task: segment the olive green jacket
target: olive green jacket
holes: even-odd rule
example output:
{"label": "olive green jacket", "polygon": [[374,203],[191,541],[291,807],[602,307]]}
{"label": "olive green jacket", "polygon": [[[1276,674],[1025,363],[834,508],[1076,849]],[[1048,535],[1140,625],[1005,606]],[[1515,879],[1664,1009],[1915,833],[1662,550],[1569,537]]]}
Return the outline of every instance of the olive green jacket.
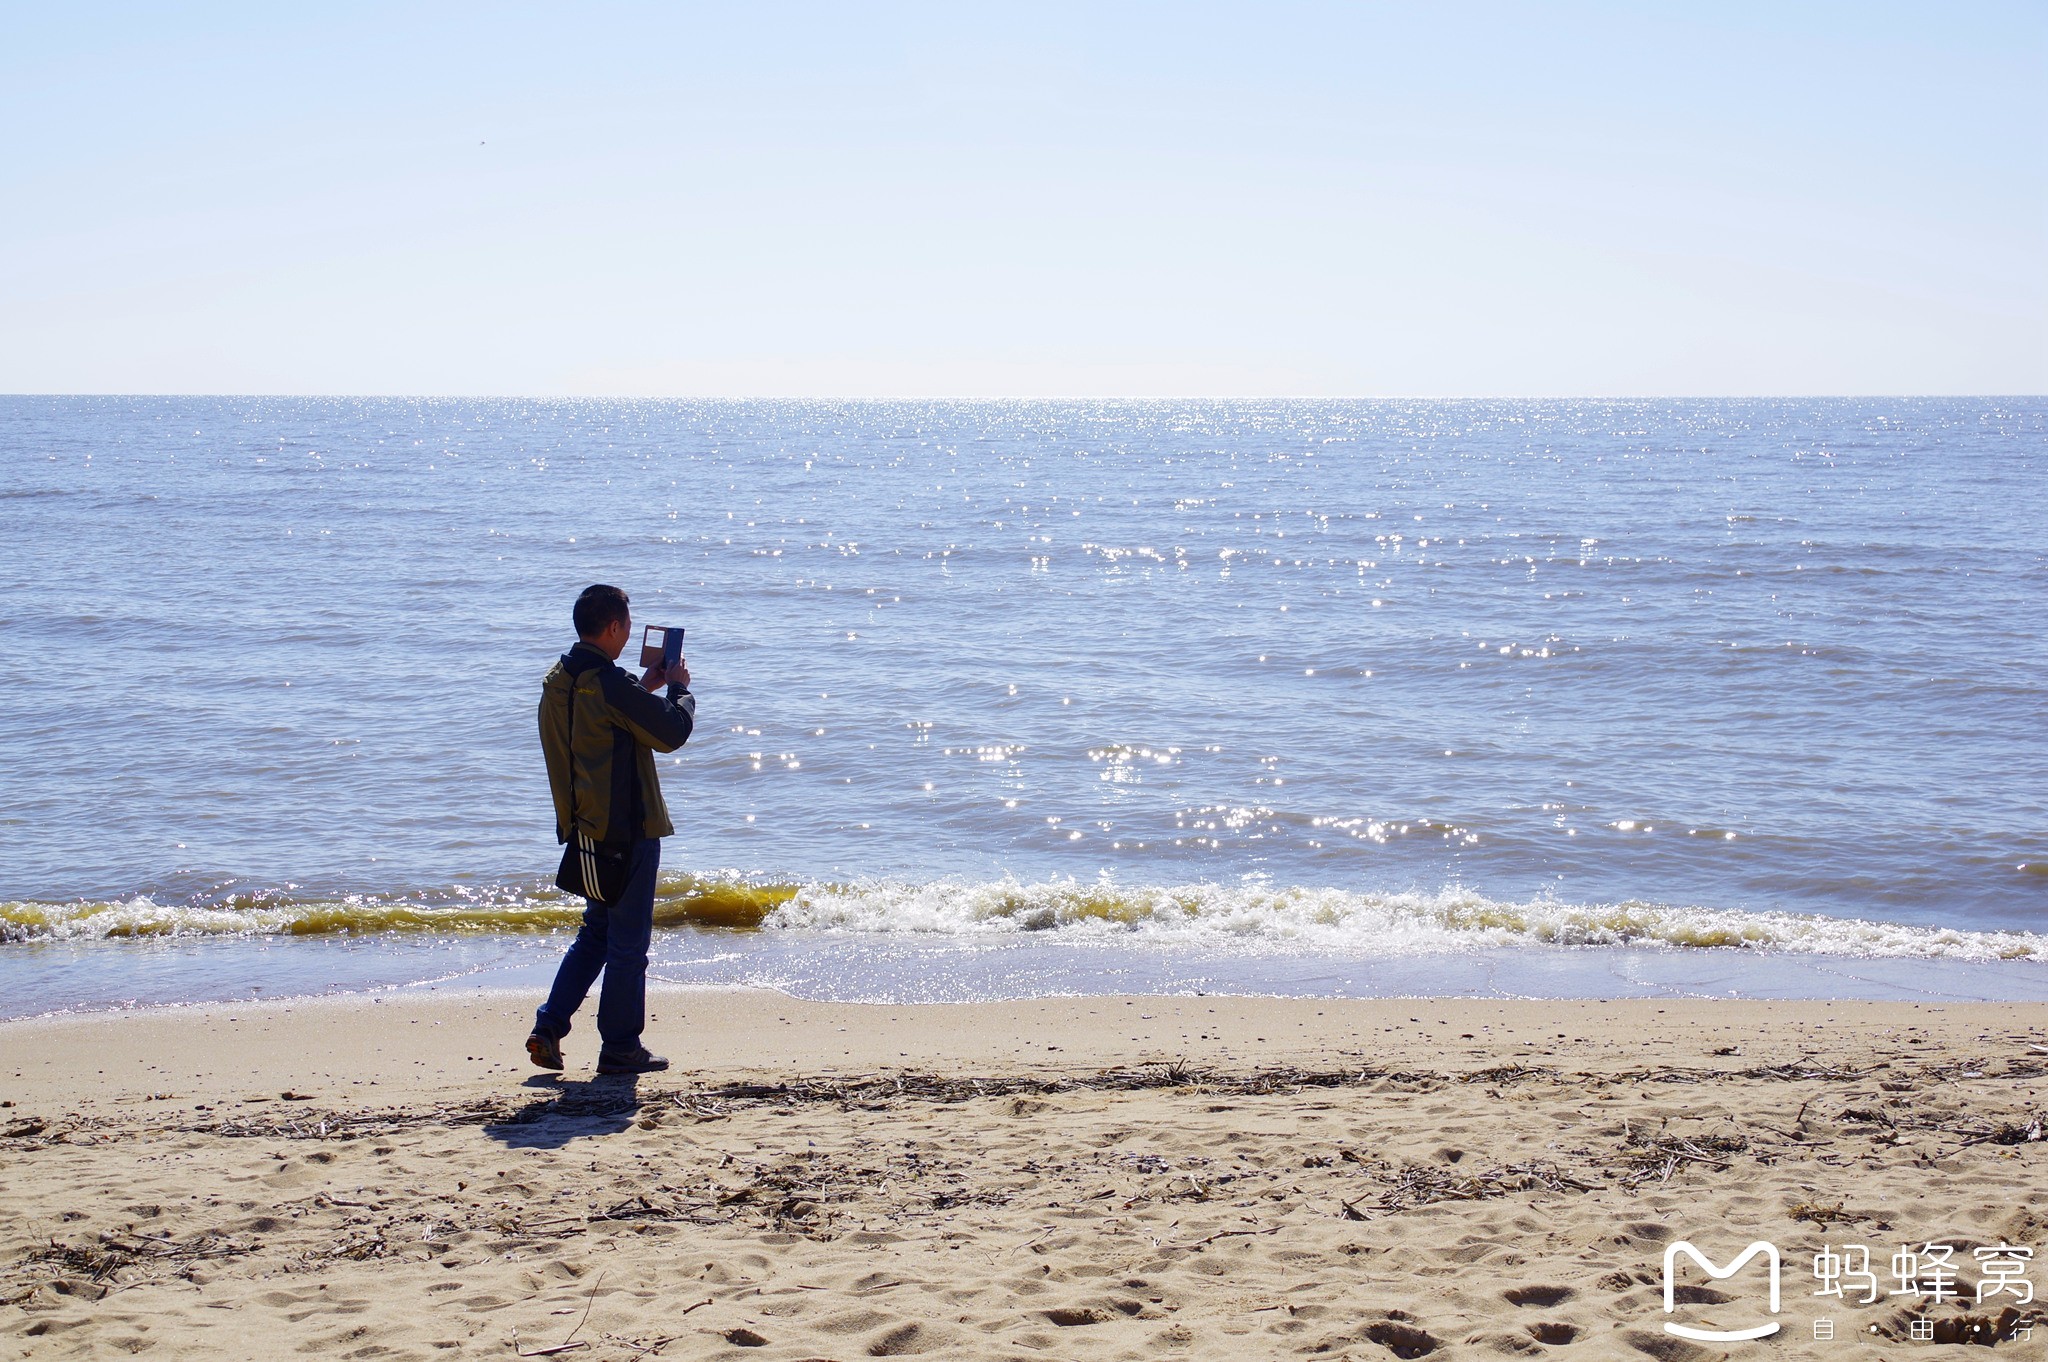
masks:
{"label": "olive green jacket", "polygon": [[567,842],[573,814],[574,827],[595,841],[613,843],[669,836],[674,831],[660,787],[653,756],[680,748],[693,731],[696,703],[689,691],[672,685],[665,700],[642,688],[639,681],[594,647],[580,641],[545,674],[538,714],[540,735],[554,804],[558,842]]}

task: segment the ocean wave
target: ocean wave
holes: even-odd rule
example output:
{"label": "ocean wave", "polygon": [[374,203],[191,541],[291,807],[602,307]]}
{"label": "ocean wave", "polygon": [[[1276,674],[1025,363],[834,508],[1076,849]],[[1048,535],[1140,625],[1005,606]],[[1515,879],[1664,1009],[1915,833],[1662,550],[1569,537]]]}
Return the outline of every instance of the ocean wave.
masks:
{"label": "ocean wave", "polygon": [[776,908],[761,924],[770,928],[832,928],[870,932],[984,933],[1039,931],[1103,938],[1130,935],[1161,942],[1268,944],[1369,955],[1400,955],[1514,945],[1774,950],[1809,954],[1981,960],[2048,959],[2048,936],[2033,933],[1925,927],[1851,918],[1636,902],[1579,905],[1548,898],[1502,902],[1456,886],[1431,893],[1375,893],[1323,887],[1225,886],[1124,887],[1074,882],[1002,882],[809,886]]}
{"label": "ocean wave", "polygon": [[[2020,931],[1982,931],[1802,914],[1639,902],[1576,904],[1547,897],[1505,902],[1456,886],[1432,892],[1376,893],[1336,888],[1204,883],[1164,886],[1125,886],[1069,880],[801,883],[733,876],[674,876],[662,880],[654,912],[657,926],[776,931],[829,931],[985,938],[1027,932],[1080,941],[1396,956],[1522,945],[1756,950],[1818,955],[1971,960],[2048,960],[2048,936]],[[547,887],[532,885],[386,895],[304,896],[285,891],[250,892],[176,904],[144,896],[96,901],[0,903],[0,942],[185,936],[370,934],[420,932],[543,932],[575,927],[584,905]]]}
{"label": "ocean wave", "polygon": [[[546,885],[478,889],[466,887],[401,894],[302,895],[289,891],[252,891],[183,902],[161,901],[148,895],[102,900],[0,902],[0,942],[137,938],[178,936],[371,934],[411,932],[543,932],[575,927],[584,913],[584,903]],[[775,907],[799,892],[801,886],[672,875],[662,880],[654,911],[657,926],[758,927]]]}

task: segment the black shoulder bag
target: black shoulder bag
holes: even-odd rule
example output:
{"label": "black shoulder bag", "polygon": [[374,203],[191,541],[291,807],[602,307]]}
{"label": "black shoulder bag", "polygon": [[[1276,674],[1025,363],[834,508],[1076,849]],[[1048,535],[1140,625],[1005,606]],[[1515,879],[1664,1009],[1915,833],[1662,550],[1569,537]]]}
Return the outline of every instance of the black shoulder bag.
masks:
{"label": "black shoulder bag", "polygon": [[613,905],[624,892],[630,873],[630,843],[608,843],[595,841],[580,830],[575,815],[574,698],[577,678],[572,674],[568,676],[567,704],[569,807],[569,838],[564,848],[555,883],[565,893],[581,896],[601,906]]}

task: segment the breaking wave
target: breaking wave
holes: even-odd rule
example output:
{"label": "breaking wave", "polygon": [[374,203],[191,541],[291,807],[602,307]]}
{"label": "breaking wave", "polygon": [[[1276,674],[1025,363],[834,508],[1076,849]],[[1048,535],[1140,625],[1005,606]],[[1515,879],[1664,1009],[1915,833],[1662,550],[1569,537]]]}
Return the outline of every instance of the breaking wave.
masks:
{"label": "breaking wave", "polygon": [[[979,936],[1031,932],[1095,942],[1327,951],[1349,955],[1388,956],[1519,945],[1761,950],[1816,955],[2048,961],[2048,936],[2021,931],[1974,931],[1805,914],[1632,902],[1578,904],[1543,898],[1503,902],[1457,886],[1430,893],[1375,893],[1335,888],[1199,883],[1170,886],[1121,886],[1073,881],[784,882],[736,876],[665,876],[654,910],[657,926],[771,931],[808,930]],[[173,903],[146,896],[92,901],[0,903],[0,942],[189,936],[508,932],[542,932],[574,927],[584,906],[546,886],[505,886],[319,897],[287,890],[242,892]]]}

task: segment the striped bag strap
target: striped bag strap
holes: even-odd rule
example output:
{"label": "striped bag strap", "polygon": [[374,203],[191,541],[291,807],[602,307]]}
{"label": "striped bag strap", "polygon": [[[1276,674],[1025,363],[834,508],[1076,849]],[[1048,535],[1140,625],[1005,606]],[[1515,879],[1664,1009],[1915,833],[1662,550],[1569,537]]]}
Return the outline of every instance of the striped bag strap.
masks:
{"label": "striped bag strap", "polygon": [[576,692],[577,674],[564,670],[568,680],[566,705],[567,709],[567,750],[568,798],[570,833],[576,840],[581,853],[585,884],[594,889],[598,884],[593,841],[580,830],[575,810],[576,762],[574,747],[574,697]]}

